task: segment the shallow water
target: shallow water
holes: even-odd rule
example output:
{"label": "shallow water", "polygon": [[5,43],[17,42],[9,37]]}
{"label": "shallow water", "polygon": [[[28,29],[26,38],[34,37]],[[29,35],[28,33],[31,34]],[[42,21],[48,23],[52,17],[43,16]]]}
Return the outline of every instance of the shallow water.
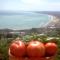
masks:
{"label": "shallow water", "polygon": [[22,13],[18,14],[3,14],[1,15],[0,13],[0,28],[4,28],[15,29],[24,29],[37,28],[44,26],[44,24],[46,24],[50,19],[51,18],[47,15],[36,13]]}

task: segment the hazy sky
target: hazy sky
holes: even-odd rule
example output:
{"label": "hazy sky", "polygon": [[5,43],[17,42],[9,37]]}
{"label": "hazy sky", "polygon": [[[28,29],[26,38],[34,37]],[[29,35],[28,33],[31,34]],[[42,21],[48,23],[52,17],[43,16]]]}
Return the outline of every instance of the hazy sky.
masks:
{"label": "hazy sky", "polygon": [[8,10],[15,11],[41,11],[45,10],[52,11],[60,11],[60,0],[0,0],[0,11],[8,11],[6,10],[10,11]]}

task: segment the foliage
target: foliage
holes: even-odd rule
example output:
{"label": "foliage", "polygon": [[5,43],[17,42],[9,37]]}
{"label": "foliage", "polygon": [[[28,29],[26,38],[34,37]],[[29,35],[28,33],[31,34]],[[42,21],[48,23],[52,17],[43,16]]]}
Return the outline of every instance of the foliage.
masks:
{"label": "foliage", "polygon": [[[10,38],[4,38],[0,39],[0,53],[2,54],[3,58],[3,60],[8,60],[8,50],[9,44],[10,44],[12,40],[14,40],[17,36],[16,37]],[[32,40],[38,40],[42,42],[47,42],[47,38],[48,36],[44,34],[39,34],[35,33],[37,34],[33,33],[29,35],[26,35],[22,37],[19,36],[24,42],[28,42]],[[57,39],[58,49],[59,47],[58,52],[58,54],[56,58],[56,60],[60,60],[60,41],[60,37],[58,37],[59,39]],[[57,38],[56,36],[55,38]]]}

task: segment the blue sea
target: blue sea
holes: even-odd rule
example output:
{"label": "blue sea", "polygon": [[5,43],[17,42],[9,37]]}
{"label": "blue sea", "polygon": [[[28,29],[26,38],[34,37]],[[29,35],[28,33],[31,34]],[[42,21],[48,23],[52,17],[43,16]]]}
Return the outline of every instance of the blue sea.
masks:
{"label": "blue sea", "polygon": [[50,19],[48,15],[38,13],[30,12],[21,12],[23,13],[16,14],[8,13],[10,14],[4,13],[5,14],[0,14],[0,29],[8,28],[11,29],[18,29],[16,30],[21,29],[19,30],[24,29],[37,28],[43,27]]}

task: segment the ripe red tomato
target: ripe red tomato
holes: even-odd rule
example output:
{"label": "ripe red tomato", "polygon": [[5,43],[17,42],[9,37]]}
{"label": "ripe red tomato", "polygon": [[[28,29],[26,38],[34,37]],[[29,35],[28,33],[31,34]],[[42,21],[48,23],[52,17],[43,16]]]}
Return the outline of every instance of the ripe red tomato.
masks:
{"label": "ripe red tomato", "polygon": [[24,58],[22,57],[16,58],[18,57],[9,57],[9,60],[24,60]]}
{"label": "ripe red tomato", "polygon": [[25,44],[21,41],[15,41],[11,44],[9,50],[10,48],[10,53],[14,56],[19,57],[25,55],[26,49]]}
{"label": "ripe red tomato", "polygon": [[29,60],[29,57],[25,57],[24,60]]}
{"label": "ripe red tomato", "polygon": [[32,41],[28,44],[27,49],[27,55],[31,57],[31,56],[35,57],[39,57],[44,56],[45,52],[45,49],[44,44],[38,41]]}
{"label": "ripe red tomato", "polygon": [[56,44],[54,43],[48,42],[50,43],[46,43],[45,45],[46,51],[46,55],[48,56],[52,56],[56,54],[57,53],[57,49],[58,49]]}
{"label": "ripe red tomato", "polygon": [[37,57],[30,57],[29,60],[46,60],[46,59],[42,57],[43,58]]}

